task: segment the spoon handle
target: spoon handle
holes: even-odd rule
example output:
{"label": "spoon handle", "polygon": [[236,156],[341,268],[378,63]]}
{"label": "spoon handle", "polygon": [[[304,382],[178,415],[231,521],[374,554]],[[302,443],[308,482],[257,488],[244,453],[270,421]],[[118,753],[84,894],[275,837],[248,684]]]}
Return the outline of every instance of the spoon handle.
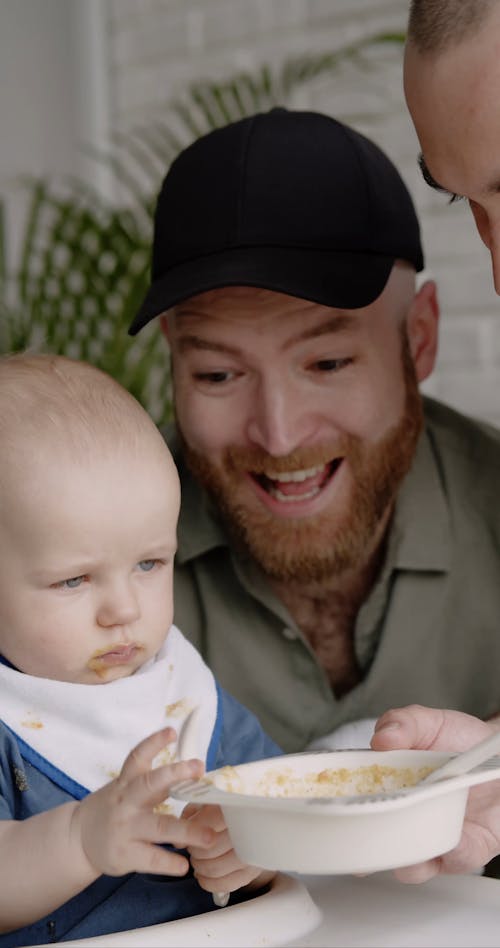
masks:
{"label": "spoon handle", "polygon": [[451,757],[446,763],[432,771],[432,772],[420,781],[421,784],[427,784],[436,782],[446,778],[463,774],[485,761],[491,756],[500,751],[500,729],[468,750]]}
{"label": "spoon handle", "polygon": [[[180,759],[187,759],[198,756],[198,733],[201,710],[200,706],[195,706],[187,717],[178,740],[178,755]],[[215,905],[223,908],[229,903],[230,893],[222,892],[215,892],[212,897]]]}
{"label": "spoon handle", "polygon": [[219,907],[223,907],[227,906],[230,897],[230,893],[226,892],[213,892],[212,896],[214,904]]}

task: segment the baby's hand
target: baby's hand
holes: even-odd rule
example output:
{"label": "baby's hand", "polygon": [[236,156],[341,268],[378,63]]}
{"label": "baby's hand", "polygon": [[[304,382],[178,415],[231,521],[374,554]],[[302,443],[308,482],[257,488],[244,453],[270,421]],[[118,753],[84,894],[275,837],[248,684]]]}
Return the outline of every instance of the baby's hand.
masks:
{"label": "baby's hand", "polygon": [[169,743],[177,738],[173,728],[166,728],[150,736],[134,748],[127,758],[118,777],[102,788],[86,797],[75,809],[72,831],[79,834],[81,847],[88,861],[97,872],[115,876],[122,875],[132,871],[157,874],[184,875],[189,869],[188,860],[180,854],[171,852],[158,845],[168,843],[180,848],[195,846],[197,852],[202,853],[206,847],[212,846],[216,835],[207,823],[188,821],[154,810],[168,796],[171,785],[179,781],[199,778],[203,773],[203,763],[199,760],[191,760],[151,769],[153,758]]}
{"label": "baby's hand", "polygon": [[200,846],[193,842],[187,846],[195,876],[201,887],[210,892],[230,892],[245,886],[254,889],[262,887],[274,878],[275,873],[242,863],[234,851],[220,806],[210,805],[200,806],[188,805],[181,816],[189,825],[211,829],[216,834],[212,844]]}

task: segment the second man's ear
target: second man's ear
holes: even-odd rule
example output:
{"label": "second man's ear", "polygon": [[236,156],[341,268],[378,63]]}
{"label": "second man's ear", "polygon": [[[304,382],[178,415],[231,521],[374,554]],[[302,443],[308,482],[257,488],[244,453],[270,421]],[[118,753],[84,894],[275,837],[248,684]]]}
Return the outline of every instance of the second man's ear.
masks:
{"label": "second man's ear", "polygon": [[164,336],[169,343],[170,340],[170,336],[168,322],[168,318],[166,312],[159,317],[161,331]]}
{"label": "second man's ear", "polygon": [[433,371],[436,361],[438,346],[438,327],[440,314],[436,283],[432,280],[428,280],[422,286],[415,296],[407,320],[407,332],[410,349],[418,381],[424,381]]}

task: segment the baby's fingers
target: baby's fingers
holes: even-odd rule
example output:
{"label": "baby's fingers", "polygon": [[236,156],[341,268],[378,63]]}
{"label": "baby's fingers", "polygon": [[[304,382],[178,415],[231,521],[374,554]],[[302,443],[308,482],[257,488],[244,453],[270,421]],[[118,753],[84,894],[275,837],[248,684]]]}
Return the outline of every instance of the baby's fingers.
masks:
{"label": "baby's fingers", "polygon": [[194,804],[190,804],[183,809],[182,818],[192,822],[209,826],[217,832],[222,832],[226,830],[226,823],[221,809],[219,806],[211,804],[202,806]]}
{"label": "baby's fingers", "polygon": [[189,860],[182,854],[159,845],[145,842],[135,842],[129,846],[120,863],[110,864],[106,871],[108,875],[120,876],[132,871],[137,873],[174,876],[185,876],[190,870]]}
{"label": "baby's fingers", "polygon": [[166,732],[158,732],[154,740],[150,739],[137,746],[127,759],[121,772],[115,783],[115,792],[120,803],[123,798],[129,804],[138,808],[158,805],[169,796],[170,788],[174,783],[198,778],[203,775],[204,766],[201,760],[182,761],[151,769],[151,763],[156,755],[165,745],[165,741],[160,739]]}
{"label": "baby's fingers", "polygon": [[212,848],[214,844],[215,834],[211,828],[203,825],[192,824],[188,821],[183,821],[172,815],[152,812],[154,813],[144,813],[137,819],[135,827],[135,839],[145,842],[161,844],[170,844],[180,849],[194,848],[202,855],[208,848],[212,854]]}
{"label": "baby's fingers", "polygon": [[191,861],[196,879],[202,888],[210,892],[231,892],[249,884],[260,874],[261,870],[241,862],[232,849],[222,856],[212,859],[195,858],[191,856]]}
{"label": "baby's fingers", "polygon": [[200,777],[204,771],[203,762],[194,759],[152,769],[137,777],[126,789],[127,798],[129,803],[139,808],[156,806],[163,802],[169,795],[171,786],[175,783]]}
{"label": "baby's fingers", "polygon": [[157,754],[169,744],[175,741],[177,737],[175,730],[170,727],[166,727],[150,735],[133,748],[127,757],[123,765],[118,779],[124,782],[130,781],[140,774],[150,769],[153,761]]}
{"label": "baby's fingers", "polygon": [[[205,827],[206,830],[213,833],[209,854],[211,858],[217,858],[223,856],[229,852],[234,852],[228,831],[214,833],[209,827]],[[206,846],[200,847],[198,843],[192,842],[189,846],[190,855],[195,859],[199,858],[206,859],[207,857]],[[199,825],[198,830],[204,828]],[[193,824],[193,830],[194,828],[196,824]]]}

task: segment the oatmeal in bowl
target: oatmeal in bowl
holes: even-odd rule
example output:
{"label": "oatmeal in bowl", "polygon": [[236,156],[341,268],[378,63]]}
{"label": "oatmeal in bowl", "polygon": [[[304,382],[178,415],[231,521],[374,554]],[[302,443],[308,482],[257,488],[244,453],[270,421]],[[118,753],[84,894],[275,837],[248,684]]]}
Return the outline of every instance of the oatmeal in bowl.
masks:
{"label": "oatmeal in bowl", "polygon": [[186,802],[215,803],[221,805],[235,850],[244,862],[275,870],[317,874],[363,873],[390,869],[419,862],[453,849],[460,839],[469,787],[476,783],[500,778],[500,770],[483,770],[479,767],[467,774],[427,785],[419,783],[426,775],[449,759],[451,754],[433,751],[405,750],[391,751],[342,750],[289,755],[211,771],[199,780],[177,785],[171,795]]}

